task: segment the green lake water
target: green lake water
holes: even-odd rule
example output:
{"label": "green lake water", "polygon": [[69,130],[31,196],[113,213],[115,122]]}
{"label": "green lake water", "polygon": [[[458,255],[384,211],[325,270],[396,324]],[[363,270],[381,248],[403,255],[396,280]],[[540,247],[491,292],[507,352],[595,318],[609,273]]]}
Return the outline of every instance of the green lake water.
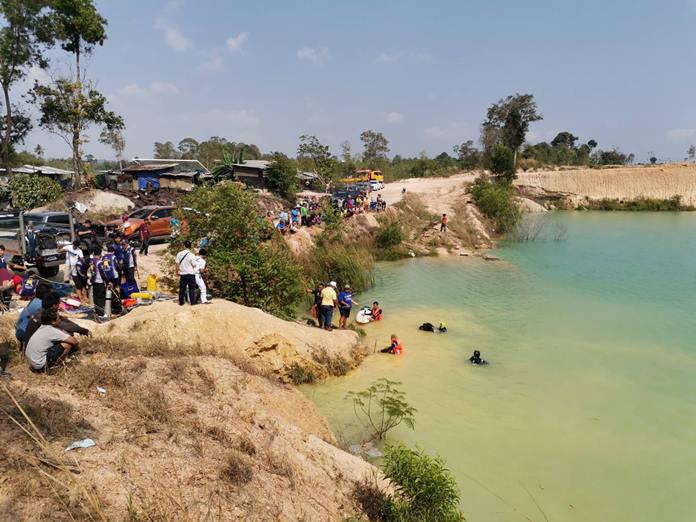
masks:
{"label": "green lake water", "polygon": [[[696,213],[609,213],[579,212],[550,214],[544,218],[565,228],[564,240],[504,244],[496,253],[503,260],[495,262],[463,258],[407,260],[378,266],[375,288],[357,298],[362,304],[378,299],[386,311],[384,321],[366,326],[370,348],[386,346],[390,333],[397,333],[405,345],[405,356],[372,355],[350,375],[303,389],[313,399],[339,436],[353,443],[360,432],[345,392],[362,389],[381,376],[400,381],[410,403],[418,409],[415,431],[399,427],[389,436],[443,457],[459,483],[464,513],[469,521],[585,521],[647,521],[694,522],[696,514]],[[420,333],[418,324],[447,322],[449,334]],[[491,364],[486,367],[471,366],[467,359],[476,347]]]}

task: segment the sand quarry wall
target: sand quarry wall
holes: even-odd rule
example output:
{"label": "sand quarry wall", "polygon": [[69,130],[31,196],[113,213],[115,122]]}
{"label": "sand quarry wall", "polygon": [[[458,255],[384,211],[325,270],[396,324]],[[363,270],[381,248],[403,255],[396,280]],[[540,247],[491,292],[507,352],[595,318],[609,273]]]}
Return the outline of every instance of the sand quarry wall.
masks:
{"label": "sand quarry wall", "polygon": [[681,196],[683,204],[696,206],[696,165],[688,164],[671,164],[669,165],[625,167],[602,169],[587,169],[529,172],[520,172],[514,185],[536,188],[551,192],[579,195],[594,200],[605,199],[631,200],[640,198],[669,199],[676,195]]}

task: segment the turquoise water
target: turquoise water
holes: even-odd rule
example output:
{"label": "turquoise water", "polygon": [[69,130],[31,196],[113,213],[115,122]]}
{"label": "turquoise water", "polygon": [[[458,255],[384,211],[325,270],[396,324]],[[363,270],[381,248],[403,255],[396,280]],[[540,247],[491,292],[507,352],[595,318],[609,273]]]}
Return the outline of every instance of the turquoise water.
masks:
{"label": "turquoise water", "polygon": [[[696,409],[696,213],[556,213],[544,218],[562,224],[566,231],[564,240],[504,244],[498,251],[500,262],[463,258],[411,260],[379,266],[374,290],[358,298],[363,303],[378,299],[387,312],[383,322],[367,325],[369,347],[385,346],[391,333],[399,334],[406,348],[405,357],[374,355],[350,375],[305,389],[341,436],[353,442],[361,433],[345,393],[363,388],[382,375],[402,382],[409,401],[418,409],[415,431],[398,428],[389,436],[443,456],[458,480],[468,521],[546,521],[696,521]],[[448,322],[449,334],[430,334],[416,330],[424,322]],[[472,367],[467,359],[476,347],[491,364],[486,367]]]}

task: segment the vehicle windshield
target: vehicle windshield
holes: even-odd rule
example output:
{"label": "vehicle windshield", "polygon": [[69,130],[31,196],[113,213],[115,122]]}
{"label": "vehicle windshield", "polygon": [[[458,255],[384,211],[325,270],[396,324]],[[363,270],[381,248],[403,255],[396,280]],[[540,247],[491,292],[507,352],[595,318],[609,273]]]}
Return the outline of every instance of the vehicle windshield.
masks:
{"label": "vehicle windshield", "polygon": [[145,218],[148,214],[149,210],[147,209],[140,209],[133,212],[129,215],[129,218],[140,219],[145,219]]}
{"label": "vehicle windshield", "polygon": [[32,225],[45,222],[45,216],[44,216],[37,214],[24,214],[24,218],[25,224],[31,223]]}

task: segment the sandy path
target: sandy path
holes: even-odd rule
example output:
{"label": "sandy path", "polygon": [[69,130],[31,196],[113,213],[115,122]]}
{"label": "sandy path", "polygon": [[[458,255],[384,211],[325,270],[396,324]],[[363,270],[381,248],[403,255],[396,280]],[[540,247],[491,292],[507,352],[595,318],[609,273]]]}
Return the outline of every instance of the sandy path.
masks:
{"label": "sandy path", "polygon": [[399,202],[402,197],[402,189],[406,188],[407,192],[416,193],[423,196],[429,210],[435,213],[454,213],[453,207],[463,196],[468,185],[474,182],[476,176],[471,173],[465,173],[443,178],[413,178],[387,183],[384,189],[379,192],[389,205]]}

